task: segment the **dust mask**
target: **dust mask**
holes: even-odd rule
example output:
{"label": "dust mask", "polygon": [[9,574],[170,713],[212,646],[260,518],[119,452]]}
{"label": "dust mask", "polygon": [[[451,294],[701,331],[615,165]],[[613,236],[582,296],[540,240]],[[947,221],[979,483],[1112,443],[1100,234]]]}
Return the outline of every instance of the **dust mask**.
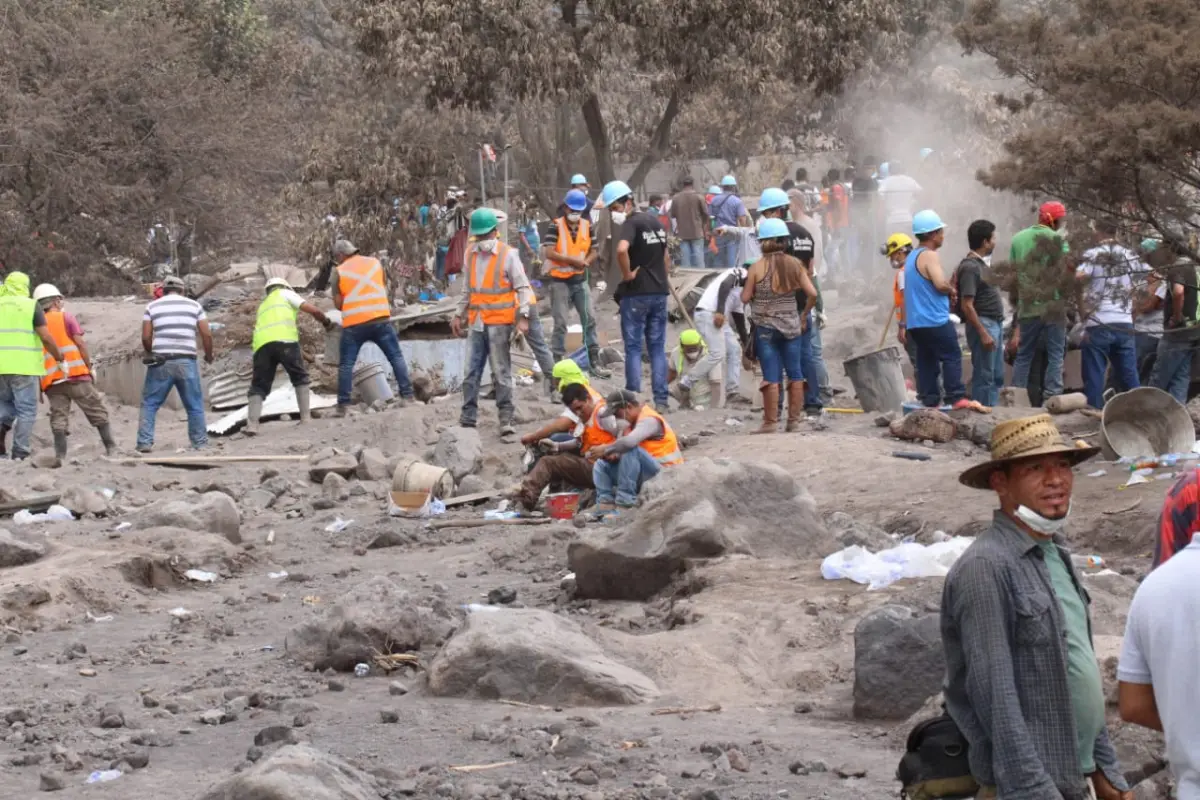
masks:
{"label": "dust mask", "polygon": [[626,219],[626,214],[623,212],[612,211],[611,215],[613,223],[617,225],[623,225]]}
{"label": "dust mask", "polygon": [[494,238],[483,240],[476,243],[477,249],[482,252],[486,252],[490,253],[495,251],[498,240]]}
{"label": "dust mask", "polygon": [[1061,519],[1049,519],[1022,505],[1017,506],[1015,514],[1018,519],[1037,533],[1047,536],[1052,536],[1060,532],[1065,526],[1070,515],[1071,505],[1069,504],[1067,512]]}
{"label": "dust mask", "polygon": [[576,212],[571,212],[573,213],[568,213],[567,218],[571,223],[578,222],[581,218],[581,214]]}

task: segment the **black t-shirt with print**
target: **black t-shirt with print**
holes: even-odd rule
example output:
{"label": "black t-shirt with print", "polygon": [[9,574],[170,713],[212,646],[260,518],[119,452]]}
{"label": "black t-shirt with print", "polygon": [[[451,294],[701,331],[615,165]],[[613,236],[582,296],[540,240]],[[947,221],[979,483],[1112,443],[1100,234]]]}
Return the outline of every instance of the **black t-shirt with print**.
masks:
{"label": "black t-shirt with print", "polygon": [[627,217],[620,230],[620,239],[629,243],[630,268],[637,273],[632,281],[623,283],[621,289],[622,296],[645,295],[668,295],[670,291],[668,286],[666,268],[667,234],[657,217],[645,212],[635,212]]}

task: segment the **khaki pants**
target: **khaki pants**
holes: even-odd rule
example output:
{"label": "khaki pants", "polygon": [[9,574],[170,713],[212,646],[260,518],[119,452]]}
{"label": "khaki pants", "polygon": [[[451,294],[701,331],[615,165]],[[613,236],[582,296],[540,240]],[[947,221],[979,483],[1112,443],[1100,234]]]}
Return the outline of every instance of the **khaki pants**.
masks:
{"label": "khaki pants", "polygon": [[[981,787],[975,796],[975,800],[998,800],[998,795],[994,787]],[[1089,777],[1087,783],[1088,797],[1092,800],[1096,800],[1096,795],[1094,785]]]}
{"label": "khaki pants", "polygon": [[555,481],[580,489],[593,489],[593,463],[578,454],[566,453],[542,456],[527,475],[522,483],[517,499],[526,509],[531,510],[535,507],[541,493],[551,482]]}
{"label": "khaki pants", "polygon": [[108,424],[109,420],[107,411],[101,396],[91,381],[69,381],[50,386],[45,391],[50,407],[50,425],[53,433],[69,433],[70,410],[72,402],[78,406],[92,426],[97,427]]}

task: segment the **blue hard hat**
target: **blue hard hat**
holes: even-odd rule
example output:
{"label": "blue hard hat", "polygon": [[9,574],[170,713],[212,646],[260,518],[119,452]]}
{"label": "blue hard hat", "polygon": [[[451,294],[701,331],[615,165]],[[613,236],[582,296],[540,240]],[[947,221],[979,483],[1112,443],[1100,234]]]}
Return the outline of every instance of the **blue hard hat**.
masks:
{"label": "blue hard hat", "polygon": [[721,181],[721,187],[735,187],[737,184],[736,178],[732,175],[725,175]]}
{"label": "blue hard hat", "polygon": [[926,209],[916,213],[913,218],[913,235],[920,236],[945,228],[945,225],[938,214],[935,211]]}
{"label": "blue hard hat", "polygon": [[588,181],[584,175],[578,173],[573,175],[569,183],[573,186],[583,184],[588,184]]}
{"label": "blue hard hat", "polygon": [[763,211],[790,206],[790,201],[786,192],[779,188],[767,188],[761,194],[758,205],[758,211]]}
{"label": "blue hard hat", "polygon": [[607,208],[619,200],[633,194],[632,190],[624,181],[612,181],[604,186],[601,195],[602,205]]}
{"label": "blue hard hat", "polygon": [[564,201],[569,210],[583,212],[588,206],[588,199],[586,195],[583,191],[577,189],[573,189],[566,194]]}
{"label": "blue hard hat", "polygon": [[714,184],[715,185],[710,185],[707,191],[707,194],[718,194],[722,191],[718,185]]}
{"label": "blue hard hat", "polygon": [[785,238],[790,235],[787,223],[780,219],[774,218],[763,218],[759,220],[757,227],[757,238],[760,240],[778,238]]}

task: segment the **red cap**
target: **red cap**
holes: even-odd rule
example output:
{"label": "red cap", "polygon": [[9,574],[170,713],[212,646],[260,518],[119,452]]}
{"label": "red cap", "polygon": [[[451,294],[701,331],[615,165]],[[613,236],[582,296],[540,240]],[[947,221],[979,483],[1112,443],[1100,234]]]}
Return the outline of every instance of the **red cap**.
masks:
{"label": "red cap", "polygon": [[1043,224],[1049,224],[1064,218],[1067,212],[1065,207],[1061,202],[1055,201],[1050,201],[1041,205],[1039,209],[1039,221]]}

